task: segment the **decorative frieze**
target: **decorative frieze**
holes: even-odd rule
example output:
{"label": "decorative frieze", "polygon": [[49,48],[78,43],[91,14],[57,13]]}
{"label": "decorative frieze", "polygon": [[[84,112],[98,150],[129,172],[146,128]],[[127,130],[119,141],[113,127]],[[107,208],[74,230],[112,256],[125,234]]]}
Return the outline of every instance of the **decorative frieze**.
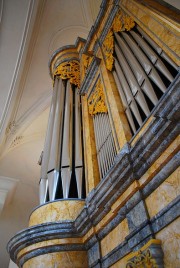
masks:
{"label": "decorative frieze", "polygon": [[54,77],[57,76],[61,78],[63,80],[69,79],[71,84],[73,84],[80,88],[80,66],[78,61],[74,60],[66,62],[64,62],[59,65],[56,69],[54,73]]}

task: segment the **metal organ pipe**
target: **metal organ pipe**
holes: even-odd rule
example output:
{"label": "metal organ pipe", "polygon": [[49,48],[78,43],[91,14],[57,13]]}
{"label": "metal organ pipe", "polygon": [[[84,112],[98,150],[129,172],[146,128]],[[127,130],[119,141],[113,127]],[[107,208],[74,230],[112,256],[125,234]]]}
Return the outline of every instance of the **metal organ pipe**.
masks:
{"label": "metal organ pipe", "polygon": [[132,93],[134,97],[137,101],[138,103],[141,107],[146,116],[148,116],[150,113],[150,111],[148,107],[145,99],[141,91],[141,89],[129,66],[125,58],[118,45],[115,42],[115,50],[119,63],[120,64],[123,71],[130,86]]}
{"label": "metal organ pipe", "polygon": [[62,129],[63,109],[65,90],[65,88],[61,79],[60,79],[58,83],[57,95],[56,102],[55,115],[53,128],[53,132],[51,146],[50,157],[48,167],[48,175],[49,193],[50,201],[53,201],[55,198],[56,190],[59,174],[59,152],[61,147],[62,139]]}
{"label": "metal organ pipe", "polygon": [[[71,86],[69,81],[67,81],[66,86],[65,102],[64,115],[63,135],[62,151],[61,160],[61,174],[62,184],[63,194],[63,198],[68,198],[69,193],[69,189],[71,177],[71,173],[72,171],[70,165],[70,146],[71,148],[70,139],[70,124],[71,120],[70,119],[70,115],[72,112],[72,105],[71,101],[72,97],[71,90]],[[71,100],[70,98],[71,96]]]}
{"label": "metal organ pipe", "polygon": [[82,149],[82,135],[81,126],[80,107],[80,96],[75,91],[75,171],[76,179],[78,194],[78,198],[82,198],[82,184],[83,168]]}
{"label": "metal organ pipe", "polygon": [[55,83],[53,92],[50,110],[48,122],[48,127],[45,140],[43,155],[42,162],[41,171],[40,190],[39,194],[40,204],[44,203],[46,199],[47,187],[48,187],[47,182],[47,177],[49,158],[50,157],[51,143],[53,130],[54,118],[56,102],[58,85],[58,79],[55,79]]}

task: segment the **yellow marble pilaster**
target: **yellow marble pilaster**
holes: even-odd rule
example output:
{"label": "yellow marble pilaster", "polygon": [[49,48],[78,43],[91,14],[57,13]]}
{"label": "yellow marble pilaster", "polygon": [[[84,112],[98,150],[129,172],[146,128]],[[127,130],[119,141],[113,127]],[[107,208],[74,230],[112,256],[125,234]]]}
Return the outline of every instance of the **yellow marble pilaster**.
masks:
{"label": "yellow marble pilaster", "polygon": [[[106,69],[105,63],[103,59],[100,66],[101,74],[101,79],[105,90],[106,100],[107,105],[110,110],[112,117],[116,134],[117,136],[117,140],[115,137],[115,142],[116,140],[118,141],[118,145],[116,144],[117,150],[120,146],[121,149],[131,138],[131,133],[127,119],[126,114],[125,116],[124,108],[117,89],[112,73]],[[101,56],[103,58],[102,53]]]}
{"label": "yellow marble pilaster", "polygon": [[83,119],[83,128],[84,146],[85,154],[84,152],[85,160],[85,166],[86,186],[86,190],[87,194],[93,189],[95,188],[100,181],[99,171],[98,166],[96,149],[94,132],[92,115],[91,117],[88,110],[87,96],[83,96],[82,99],[82,103]]}

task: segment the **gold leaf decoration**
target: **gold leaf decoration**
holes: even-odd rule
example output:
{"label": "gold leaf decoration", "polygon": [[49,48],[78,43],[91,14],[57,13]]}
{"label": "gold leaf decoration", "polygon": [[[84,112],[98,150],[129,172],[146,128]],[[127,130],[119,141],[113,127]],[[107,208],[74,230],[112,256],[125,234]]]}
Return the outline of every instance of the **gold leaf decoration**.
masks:
{"label": "gold leaf decoration", "polygon": [[114,19],[112,26],[113,32],[129,31],[135,26],[135,22],[134,21],[130,16],[126,15],[120,10],[117,14],[115,18]]}
{"label": "gold leaf decoration", "polygon": [[115,17],[113,22],[112,27],[108,33],[103,43],[102,47],[103,53],[105,60],[106,68],[110,71],[112,71],[113,66],[114,62],[113,51],[114,53],[114,38],[113,34],[116,32],[129,31],[135,26],[135,22],[134,21],[130,16],[126,15],[120,10]]}
{"label": "gold leaf decoration", "polygon": [[82,61],[85,72],[85,74],[92,61],[93,57],[85,54],[83,54],[82,57]]}
{"label": "gold leaf decoration", "polygon": [[79,89],[80,87],[80,69],[79,62],[75,60],[71,61],[70,61],[62,63],[57,67],[54,73],[54,77],[57,76],[59,76],[61,79],[66,80],[64,79],[69,79],[71,84],[77,85]]}
{"label": "gold leaf decoration", "polygon": [[142,251],[139,251],[138,255],[131,261],[128,262],[126,266],[126,268],[158,268],[158,265],[157,265],[155,260],[152,257],[151,253],[149,249],[146,250],[146,251],[142,253]]}
{"label": "gold leaf decoration", "polygon": [[105,103],[105,96],[103,91],[103,87],[100,80],[99,80],[96,85],[94,92],[91,95],[88,101],[88,107],[90,115],[92,116],[98,113],[107,113],[108,111],[107,107]]}
{"label": "gold leaf decoration", "polygon": [[103,52],[105,58],[106,68],[110,71],[112,71],[114,60],[113,54],[114,48],[114,39],[113,32],[114,31],[110,30],[105,39],[102,46]]}
{"label": "gold leaf decoration", "polygon": [[126,31],[130,31],[135,25],[135,23],[133,19],[132,18],[128,16],[124,16],[124,27]]}

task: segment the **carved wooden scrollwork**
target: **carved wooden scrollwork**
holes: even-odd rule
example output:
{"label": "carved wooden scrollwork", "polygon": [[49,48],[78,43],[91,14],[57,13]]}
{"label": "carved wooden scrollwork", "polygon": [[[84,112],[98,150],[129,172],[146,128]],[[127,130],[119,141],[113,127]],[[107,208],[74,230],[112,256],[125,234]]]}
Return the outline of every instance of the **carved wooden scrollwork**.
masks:
{"label": "carved wooden scrollwork", "polygon": [[133,19],[129,16],[125,14],[120,10],[117,14],[113,21],[112,26],[107,35],[103,43],[102,48],[105,59],[106,68],[110,71],[112,71],[114,60],[113,54],[114,50],[114,37],[113,33],[123,31],[130,31],[135,25],[135,23]]}
{"label": "carved wooden scrollwork", "polygon": [[131,261],[128,262],[126,266],[126,268],[158,268],[158,267],[155,260],[152,257],[151,253],[149,249],[148,248],[145,252],[139,251],[137,256]]}
{"label": "carved wooden scrollwork", "polygon": [[75,60],[71,61],[70,61],[62,63],[57,67],[54,73],[54,77],[57,76],[64,80],[69,79],[71,84],[73,84],[80,88],[80,69],[79,62]]}
{"label": "carved wooden scrollwork", "polygon": [[94,91],[91,95],[88,101],[88,107],[90,115],[92,115],[92,116],[98,113],[107,113],[108,111],[107,107],[105,103],[105,96],[103,91],[103,87],[100,80],[99,80],[96,85],[96,87]]}

